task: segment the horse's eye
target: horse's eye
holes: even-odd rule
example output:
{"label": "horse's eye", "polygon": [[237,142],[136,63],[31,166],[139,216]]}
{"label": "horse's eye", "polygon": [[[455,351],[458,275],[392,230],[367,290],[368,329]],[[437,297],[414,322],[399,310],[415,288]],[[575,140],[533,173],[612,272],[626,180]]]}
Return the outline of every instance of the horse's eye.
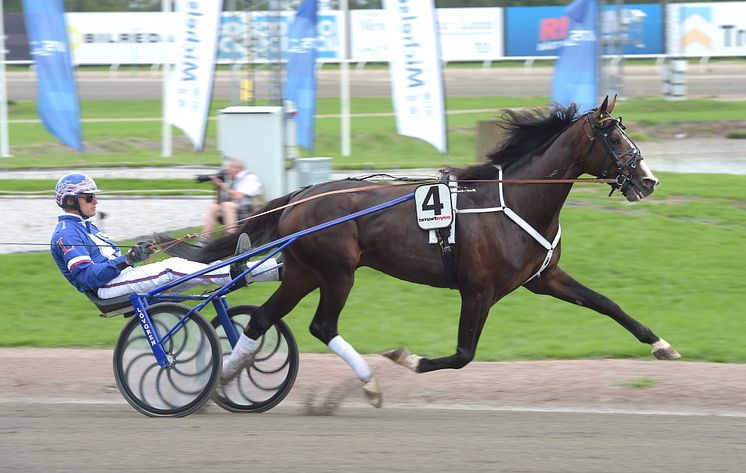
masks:
{"label": "horse's eye", "polygon": [[619,144],[620,142],[617,138],[613,138],[610,140],[613,145],[615,146]]}

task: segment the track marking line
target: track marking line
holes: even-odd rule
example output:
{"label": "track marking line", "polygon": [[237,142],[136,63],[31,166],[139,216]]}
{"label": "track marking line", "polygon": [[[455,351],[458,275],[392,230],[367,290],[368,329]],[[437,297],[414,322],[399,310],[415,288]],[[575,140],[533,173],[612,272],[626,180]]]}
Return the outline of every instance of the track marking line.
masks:
{"label": "track marking line", "polygon": [[[690,409],[635,409],[592,407],[587,408],[566,406],[549,407],[533,406],[500,406],[473,404],[474,405],[457,404],[421,405],[401,404],[384,404],[383,409],[400,410],[464,411],[479,412],[540,413],[615,415],[629,415],[695,417],[713,417],[746,418],[746,412],[714,409],[710,410]],[[122,399],[70,399],[66,400],[32,399],[0,399],[0,405],[31,405],[35,404],[46,405],[127,405],[126,401]],[[362,402],[348,402],[340,405],[340,409],[370,409],[369,404]],[[304,402],[291,401],[281,403],[278,408],[300,409],[305,407]],[[209,404],[208,407],[217,407]]]}

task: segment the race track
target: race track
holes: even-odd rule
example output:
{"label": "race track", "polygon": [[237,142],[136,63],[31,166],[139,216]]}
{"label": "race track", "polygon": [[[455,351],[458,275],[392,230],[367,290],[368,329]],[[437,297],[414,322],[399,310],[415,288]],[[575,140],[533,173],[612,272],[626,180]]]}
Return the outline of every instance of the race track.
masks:
{"label": "race track", "polygon": [[[457,97],[503,96],[508,97],[550,96],[553,68],[544,66],[499,68],[447,68],[444,73],[444,84],[447,97]],[[124,67],[115,72],[81,70],[76,75],[81,99],[160,99],[162,95],[162,83],[160,74],[142,66],[135,69]],[[687,70],[687,97],[717,97],[723,99],[746,99],[746,92],[743,86],[746,75],[746,60],[733,62],[692,65]],[[635,66],[626,66],[621,97],[658,97],[662,95],[665,71],[663,67],[654,65]],[[367,68],[359,70],[352,68],[350,72],[350,93],[352,97],[391,97],[391,89],[388,70]],[[8,98],[12,100],[34,100],[36,96],[36,75],[30,72],[12,72],[7,77]],[[340,97],[340,74],[338,70],[322,68],[318,75],[317,96],[321,98]],[[229,72],[221,72],[215,75],[213,94],[214,99],[230,99],[237,96],[237,85]],[[255,76],[255,95],[262,100],[270,97],[270,74],[259,71]]]}
{"label": "race track", "polygon": [[[180,419],[143,417],[123,401],[114,384],[109,350],[0,350],[0,472],[100,472],[104,471],[197,472],[398,472],[625,472],[648,471],[702,472],[741,472],[746,461],[746,448],[743,437],[746,414],[746,365],[628,360],[592,360],[500,363],[475,363],[462,370],[417,375],[376,356],[368,357],[384,386],[384,408],[374,409],[363,402],[359,383],[337,357],[326,355],[302,355],[300,375],[289,397],[277,408],[262,414],[231,414],[211,404],[196,414]],[[655,380],[648,386],[634,386],[641,379]]]}
{"label": "race track", "polygon": [[[746,365],[628,360],[591,360],[505,363],[474,363],[462,370],[416,375],[377,357],[369,357],[384,386],[384,408],[376,409],[363,404],[358,382],[338,359],[330,356],[302,355],[300,376],[290,396],[280,406],[264,414],[244,415],[225,412],[211,404],[198,413],[183,419],[150,419],[134,411],[122,398],[113,382],[110,351],[0,349],[0,472],[203,472],[468,472],[496,471],[513,472],[742,472],[746,463]],[[550,70],[538,68],[530,70],[468,70],[446,76],[448,96],[549,96]],[[161,98],[160,79],[145,72],[93,73],[80,80],[81,98],[113,99]],[[743,100],[744,67],[704,66],[690,70],[690,95]],[[386,71],[358,71],[353,74],[353,97],[384,97],[390,95]],[[651,66],[643,70],[629,69],[627,95],[659,96],[662,80],[661,70]],[[36,95],[33,74],[17,73],[8,76],[9,99],[33,100]],[[338,96],[338,73],[322,71],[318,96]],[[230,80],[222,74],[216,82],[216,98],[230,98]]]}
{"label": "race track", "polygon": [[268,413],[256,415],[229,414],[214,407],[185,419],[146,419],[124,405],[31,404],[4,408],[0,416],[3,472],[73,472],[84,473],[148,471],[153,472],[303,472],[310,473],[341,472],[552,472],[556,473],[662,471],[685,472],[741,472],[746,459],[743,437],[745,419],[731,417],[463,410],[342,408],[335,416],[307,416],[299,409],[281,407]]}

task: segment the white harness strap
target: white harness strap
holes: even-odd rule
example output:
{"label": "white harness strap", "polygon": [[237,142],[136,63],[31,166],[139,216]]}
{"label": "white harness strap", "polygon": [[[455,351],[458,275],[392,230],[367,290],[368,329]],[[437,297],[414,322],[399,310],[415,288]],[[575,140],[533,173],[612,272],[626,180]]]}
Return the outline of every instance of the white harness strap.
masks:
{"label": "white harness strap", "polygon": [[[452,209],[457,209],[458,184],[456,176],[450,175],[449,178],[449,185],[451,192]],[[448,244],[455,244],[456,232],[456,219],[454,215],[452,222],[448,239]]]}
{"label": "white harness strap", "polygon": [[501,165],[494,165],[498,170],[500,207],[496,207],[476,209],[457,209],[455,199],[453,207],[454,212],[459,214],[478,213],[503,212],[509,218],[517,224],[547,250],[547,255],[544,260],[538,271],[525,282],[528,282],[541,274],[549,264],[553,256],[553,252],[556,248],[560,240],[561,234],[561,227],[559,227],[556,235],[552,243],[545,238],[527,222],[517,214],[505,205],[502,180],[503,178]]}
{"label": "white harness strap", "polygon": [[[457,207],[458,183],[456,177],[452,175],[449,175],[449,180],[448,185],[450,190],[452,209],[456,212]],[[455,244],[456,232],[456,219],[453,218],[449,229],[448,244]],[[433,245],[438,244],[436,232],[434,229],[429,231],[429,244]],[[442,172],[438,175],[442,176]]]}

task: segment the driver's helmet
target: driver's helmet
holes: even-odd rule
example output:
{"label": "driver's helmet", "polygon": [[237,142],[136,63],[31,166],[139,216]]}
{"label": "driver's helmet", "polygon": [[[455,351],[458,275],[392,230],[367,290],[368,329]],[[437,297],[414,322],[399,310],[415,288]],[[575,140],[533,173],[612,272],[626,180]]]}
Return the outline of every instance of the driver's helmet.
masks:
{"label": "driver's helmet", "polygon": [[56,202],[59,207],[64,207],[64,201],[66,196],[76,196],[82,193],[95,193],[100,192],[92,178],[84,174],[78,173],[70,173],[60,178],[55,187]]}

